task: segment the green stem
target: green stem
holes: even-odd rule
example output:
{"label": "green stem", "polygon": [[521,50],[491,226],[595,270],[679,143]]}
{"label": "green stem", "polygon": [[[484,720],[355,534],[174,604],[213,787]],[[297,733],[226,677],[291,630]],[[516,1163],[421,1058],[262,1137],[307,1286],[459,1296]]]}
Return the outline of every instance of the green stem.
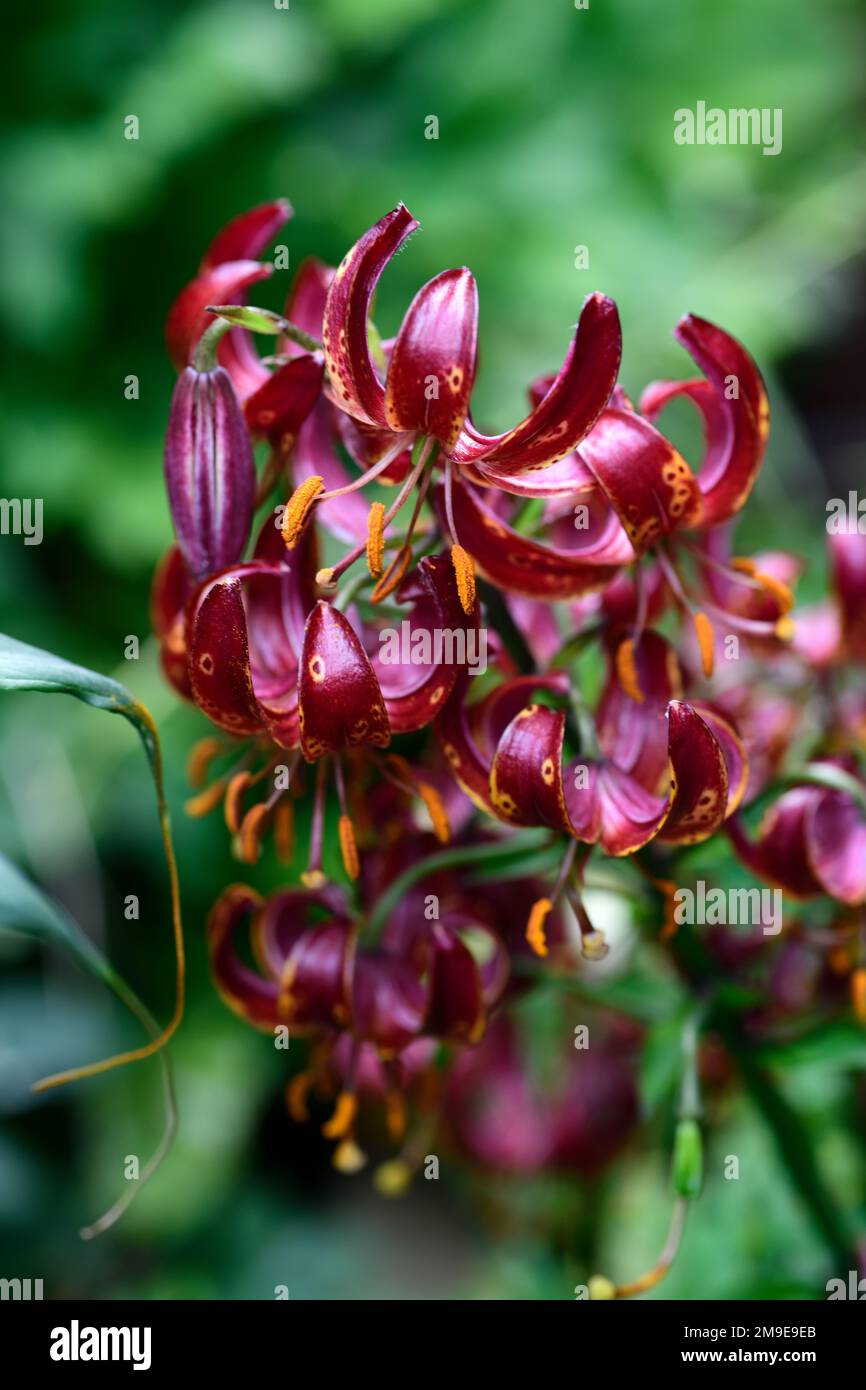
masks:
{"label": "green stem", "polygon": [[217,365],[217,352],[219,344],[226,333],[230,331],[233,325],[225,319],[220,318],[211,323],[202,335],[195,350],[192,363],[194,370],[201,373],[213,371]]}
{"label": "green stem", "polygon": [[413,886],[427,875],[441,870],[494,859],[504,859],[534,853],[546,839],[546,833],[526,831],[500,843],[493,842],[480,845],[459,846],[436,853],[408,867],[382,894],[368,919],[367,928],[371,939],[377,939],[400,900]]}

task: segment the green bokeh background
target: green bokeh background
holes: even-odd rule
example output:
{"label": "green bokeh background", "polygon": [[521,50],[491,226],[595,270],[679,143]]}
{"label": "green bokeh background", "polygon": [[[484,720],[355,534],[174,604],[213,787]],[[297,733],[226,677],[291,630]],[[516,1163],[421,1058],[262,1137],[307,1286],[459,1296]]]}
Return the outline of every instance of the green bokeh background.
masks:
{"label": "green bokeh background", "polygon": [[[325,1144],[282,1116],[280,1054],[221,1007],[210,992],[200,936],[209,903],[235,875],[220,822],[184,819],[183,755],[205,726],[161,684],[146,618],[149,575],[171,536],[162,483],[161,442],[173,378],[161,341],[165,311],[219,225],[246,206],[284,194],[296,210],[283,239],[295,265],[312,252],[335,263],[361,231],[402,198],[423,226],[382,282],[376,318],[390,334],[419,283],[445,266],[468,263],[479,278],[481,364],[475,419],[500,429],[522,414],[526,382],[560,362],[585,293],[600,288],[618,300],[625,334],[624,385],[635,394],[651,377],[690,372],[669,331],[687,309],[717,320],[751,347],[769,381],[775,424],[766,466],[742,531],[743,545],[785,544],[809,556],[806,596],[822,584],[824,501],[861,479],[866,163],[863,152],[863,9],[852,0],[734,0],[719,6],[684,0],[592,0],[586,12],[563,0],[293,0],[285,11],[264,0],[55,2],[7,16],[0,195],[0,314],[8,341],[1,432],[3,497],[43,497],[45,536],[40,548],[0,536],[0,630],[122,679],[154,711],[164,737],[191,959],[188,1019],[175,1047],[183,1128],[172,1156],[117,1230],[85,1247],[75,1232],[117,1195],[123,1155],[152,1149],[159,1129],[158,1075],[148,1063],[35,1102],[27,1088],[35,1077],[130,1042],[133,1029],[97,988],[59,960],[38,959],[13,937],[0,938],[0,1103],[9,1119],[0,1138],[0,1275],[45,1278],[46,1296],[267,1297],[282,1283],[298,1298],[564,1298],[598,1266],[626,1278],[652,1262],[666,1227],[670,1105],[663,1101],[601,1189],[445,1175],[396,1205],[327,1170]],[[166,891],[146,771],[129,729],[70,702],[30,694],[0,701],[0,845],[80,918],[163,1017],[171,1007]],[[783,1179],[759,1116],[733,1095],[722,1109],[712,1153],[740,1155],[742,1182],[709,1181],[664,1296],[821,1297],[827,1256]],[[841,1052],[791,1068],[783,1082],[799,1105],[842,1206],[863,1206],[863,1117],[854,1110],[852,1078],[865,1053],[847,1036]],[[702,99],[714,106],[783,108],[783,152],[772,159],[753,147],[680,147],[673,143],[673,111]],[[279,272],[257,297],[278,308],[289,278]],[[122,899],[140,894],[142,922],[124,922]],[[140,637],[140,660],[123,660],[127,636]],[[124,139],[124,117],[139,117],[140,140]],[[126,375],[139,376],[140,400],[124,399]],[[590,270],[575,269],[576,246],[589,248]],[[439,140],[424,139],[427,116],[439,118]],[[267,856],[257,882],[279,881]],[[694,449],[686,414],[673,425]]]}

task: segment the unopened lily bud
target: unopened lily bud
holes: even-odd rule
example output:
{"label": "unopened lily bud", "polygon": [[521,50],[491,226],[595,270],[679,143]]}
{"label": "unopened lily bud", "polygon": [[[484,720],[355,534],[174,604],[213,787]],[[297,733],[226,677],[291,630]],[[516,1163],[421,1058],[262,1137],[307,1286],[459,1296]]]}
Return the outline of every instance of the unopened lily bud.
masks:
{"label": "unopened lily bud", "polygon": [[220,365],[204,371],[189,365],[179,376],[172,400],[165,446],[165,472],[171,513],[178,544],[191,575],[200,580],[240,559],[248,539],[253,516],[256,476],[250,436],[228,373]]}
{"label": "unopened lily bud", "polygon": [[703,1141],[700,1127],[697,1121],[691,1118],[684,1118],[678,1121],[675,1133],[672,1167],[672,1178],[675,1191],[678,1195],[687,1198],[693,1198],[699,1195],[702,1186],[703,1174]]}

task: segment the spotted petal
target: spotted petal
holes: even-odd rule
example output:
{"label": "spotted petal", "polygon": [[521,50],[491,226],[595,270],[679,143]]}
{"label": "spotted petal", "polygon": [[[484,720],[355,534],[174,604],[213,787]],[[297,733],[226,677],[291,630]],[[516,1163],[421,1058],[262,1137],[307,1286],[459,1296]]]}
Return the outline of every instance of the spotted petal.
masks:
{"label": "spotted petal", "polygon": [[302,752],[309,762],[327,753],[362,744],[384,747],[390,742],[390,726],[380,687],[368,657],[347,618],[329,603],[319,600],[307,619],[300,664],[299,701]]}
{"label": "spotted petal", "polygon": [[478,302],[476,282],[469,269],[445,270],[422,287],[409,307],[391,353],[385,389],[385,413],[392,430],[420,432],[436,437],[447,451],[455,445],[466,417],[476,368]]}

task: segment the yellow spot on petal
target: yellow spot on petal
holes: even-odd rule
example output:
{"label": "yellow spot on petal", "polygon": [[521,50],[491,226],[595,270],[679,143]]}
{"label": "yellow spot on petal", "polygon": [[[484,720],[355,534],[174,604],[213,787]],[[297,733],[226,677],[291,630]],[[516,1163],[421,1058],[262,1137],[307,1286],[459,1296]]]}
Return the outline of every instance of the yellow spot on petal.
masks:
{"label": "yellow spot on petal", "polygon": [[635,645],[633,639],[625,639],[618,645],[615,661],[617,677],[620,687],[627,696],[638,703],[643,703],[644,695],[640,686],[634,654]]}
{"label": "yellow spot on petal", "polygon": [[698,641],[701,657],[703,674],[707,679],[713,675],[714,667],[714,634],[712,624],[706,615],[699,611],[693,617],[694,630]]}
{"label": "yellow spot on petal", "polygon": [[304,481],[295,491],[286,505],[281,534],[286,547],[291,550],[295,547],[310,509],[318,495],[324,490],[324,479],[320,476],[314,475]]}
{"label": "yellow spot on petal", "polygon": [[323,658],[320,654],[316,654],[310,658],[308,665],[308,672],[313,681],[320,684],[324,680],[326,673],[326,666]]}
{"label": "yellow spot on petal", "polygon": [[382,575],[384,548],[384,504],[376,500],[371,506],[368,518],[366,553],[368,568],[372,577],[378,579]]}
{"label": "yellow spot on petal", "polygon": [[552,908],[552,902],[546,898],[541,898],[532,905],[525,933],[526,939],[534,952],[541,957],[547,956],[549,948],[547,944],[544,923]]}

